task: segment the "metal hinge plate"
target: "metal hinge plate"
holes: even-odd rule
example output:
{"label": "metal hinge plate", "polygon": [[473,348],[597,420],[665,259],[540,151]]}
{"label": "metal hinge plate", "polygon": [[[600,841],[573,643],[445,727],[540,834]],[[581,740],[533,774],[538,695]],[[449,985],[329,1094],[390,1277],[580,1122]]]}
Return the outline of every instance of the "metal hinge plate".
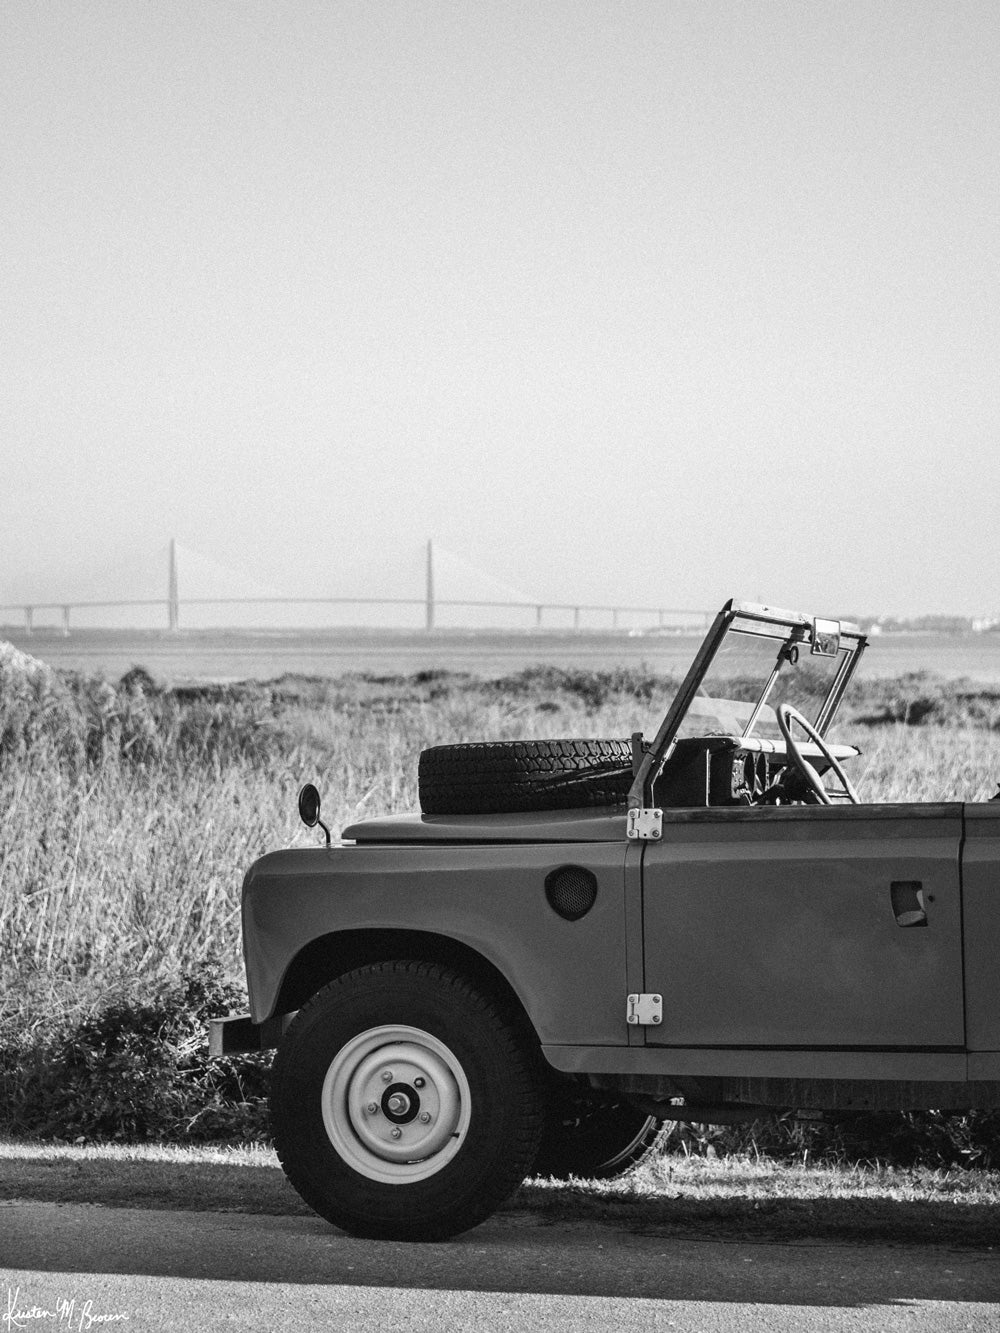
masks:
{"label": "metal hinge plate", "polygon": [[627,816],[627,835],[629,839],[638,840],[659,840],[662,835],[662,808],[645,808],[643,809],[629,809]]}
{"label": "metal hinge plate", "polygon": [[658,1025],[662,1023],[662,996],[658,994],[627,994],[627,1024],[632,1025]]}

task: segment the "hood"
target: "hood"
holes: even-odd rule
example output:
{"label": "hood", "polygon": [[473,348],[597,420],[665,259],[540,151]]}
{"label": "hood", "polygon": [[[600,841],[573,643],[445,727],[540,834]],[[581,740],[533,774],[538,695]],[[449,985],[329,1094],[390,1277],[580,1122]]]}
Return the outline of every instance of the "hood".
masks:
{"label": "hood", "polygon": [[623,809],[596,808],[592,809],[475,815],[399,815],[368,819],[353,824],[343,830],[341,839],[364,843],[412,843],[473,842],[477,843],[608,842],[626,841],[626,815]]}

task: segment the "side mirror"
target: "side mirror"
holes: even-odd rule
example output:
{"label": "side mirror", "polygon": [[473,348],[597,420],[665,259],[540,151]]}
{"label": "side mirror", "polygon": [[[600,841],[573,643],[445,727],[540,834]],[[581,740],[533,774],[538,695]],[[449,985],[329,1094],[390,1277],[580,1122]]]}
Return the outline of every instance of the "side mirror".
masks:
{"label": "side mirror", "polygon": [[841,625],[839,621],[824,620],[816,618],[812,622],[811,643],[811,654],[832,657],[836,657],[840,649]]}
{"label": "side mirror", "polygon": [[322,828],[326,836],[326,845],[329,846],[331,841],[329,829],[320,818],[321,805],[319,792],[314,784],[307,783],[300,790],[298,796],[298,810],[301,820],[307,827],[311,828],[317,825]]}

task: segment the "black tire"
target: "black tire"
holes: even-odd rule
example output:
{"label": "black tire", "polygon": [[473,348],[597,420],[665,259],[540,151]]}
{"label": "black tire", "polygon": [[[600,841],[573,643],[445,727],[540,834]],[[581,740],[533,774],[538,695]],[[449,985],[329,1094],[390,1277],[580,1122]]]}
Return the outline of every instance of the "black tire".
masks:
{"label": "black tire", "polygon": [[553,1089],[547,1106],[544,1130],[533,1174],[561,1179],[574,1176],[590,1179],[612,1179],[623,1175],[657,1153],[668,1131],[656,1118],[647,1115],[628,1103],[602,1098],[598,1095]]}
{"label": "black tire", "polygon": [[507,1015],[463,977],[437,964],[395,960],[363,967],[330,983],[303,1007],[283,1037],[274,1062],[271,1101],[273,1140],[289,1182],[317,1213],[354,1236],[406,1240],[442,1240],[481,1223],[531,1171],[541,1133],[543,1112],[535,1055]]}
{"label": "black tire", "polygon": [[434,815],[502,813],[617,805],[625,802],[633,779],[631,742],[623,740],[540,740],[472,743],[431,747],[420,754],[418,769],[419,798],[423,813]]}

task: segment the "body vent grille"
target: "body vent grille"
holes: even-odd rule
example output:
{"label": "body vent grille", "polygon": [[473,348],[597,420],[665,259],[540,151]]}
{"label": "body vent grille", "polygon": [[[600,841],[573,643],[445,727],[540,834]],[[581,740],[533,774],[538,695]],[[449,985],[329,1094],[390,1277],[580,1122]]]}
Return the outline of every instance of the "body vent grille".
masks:
{"label": "body vent grille", "polygon": [[579,866],[567,865],[550,872],[545,881],[545,891],[547,900],[554,911],[565,920],[572,921],[580,920],[592,907],[597,897],[597,880],[591,871]]}

